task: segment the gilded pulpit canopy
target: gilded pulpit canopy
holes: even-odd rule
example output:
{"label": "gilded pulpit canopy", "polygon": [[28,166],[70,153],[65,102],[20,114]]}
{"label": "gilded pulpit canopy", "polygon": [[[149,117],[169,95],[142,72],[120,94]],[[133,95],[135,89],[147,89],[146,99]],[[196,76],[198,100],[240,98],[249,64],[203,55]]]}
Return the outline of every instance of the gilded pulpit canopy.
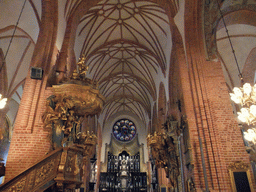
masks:
{"label": "gilded pulpit canopy", "polygon": [[66,79],[62,84],[57,85],[53,85],[53,89],[54,95],[50,96],[47,100],[46,107],[46,111],[43,116],[45,128],[51,132],[53,136],[53,140],[59,141],[54,145],[61,146],[68,142],[74,143],[79,142],[78,140],[82,138],[83,133],[81,133],[81,125],[84,118],[89,115],[93,115],[97,114],[101,111],[105,99],[100,93],[98,89],[97,82],[90,79],[85,76],[88,70],[88,67],[85,62],[86,60],[84,55],[77,64],[77,69],[74,70],[70,78]]}

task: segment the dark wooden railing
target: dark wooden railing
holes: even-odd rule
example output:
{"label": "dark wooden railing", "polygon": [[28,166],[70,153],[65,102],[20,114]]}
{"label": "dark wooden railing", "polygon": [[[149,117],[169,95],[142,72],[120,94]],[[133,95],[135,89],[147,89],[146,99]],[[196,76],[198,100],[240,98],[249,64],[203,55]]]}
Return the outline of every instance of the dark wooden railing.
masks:
{"label": "dark wooden railing", "polygon": [[0,191],[3,192],[8,192],[12,191],[19,192],[28,192],[39,191],[43,191],[48,188],[55,183],[54,178],[57,176],[58,172],[58,167],[60,163],[61,155],[63,151],[63,148],[61,148],[54,151],[53,151],[47,155],[41,160],[14,178],[5,183],[0,186]]}
{"label": "dark wooden railing", "polygon": [[85,145],[81,145],[75,144],[70,147],[59,148],[45,156],[43,159],[32,166],[14,178],[0,186],[0,191],[3,192],[37,192],[44,191],[49,188],[54,191],[73,191],[81,187],[83,174],[83,167],[91,153],[89,149],[90,147],[88,143]]}

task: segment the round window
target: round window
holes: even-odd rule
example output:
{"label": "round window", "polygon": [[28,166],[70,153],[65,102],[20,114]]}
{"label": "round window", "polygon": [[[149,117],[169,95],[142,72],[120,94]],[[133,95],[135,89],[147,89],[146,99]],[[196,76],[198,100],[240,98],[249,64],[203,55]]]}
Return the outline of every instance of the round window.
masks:
{"label": "round window", "polygon": [[124,142],[126,141],[130,141],[131,140],[135,137],[136,133],[136,129],[135,125],[131,120],[125,119],[120,119],[114,124],[113,129],[113,133],[116,139],[117,139]]}

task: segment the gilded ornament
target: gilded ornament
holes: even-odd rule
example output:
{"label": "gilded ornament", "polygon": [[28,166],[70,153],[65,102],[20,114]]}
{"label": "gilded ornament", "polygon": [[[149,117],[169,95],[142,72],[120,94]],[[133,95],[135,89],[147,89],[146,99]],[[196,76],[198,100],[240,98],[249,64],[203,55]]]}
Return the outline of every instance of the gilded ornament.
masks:
{"label": "gilded ornament", "polygon": [[[236,184],[237,186],[237,179],[235,179],[235,177],[234,173],[245,173],[248,180],[249,186],[251,191],[254,191],[253,186],[252,180],[250,174],[250,167],[249,163],[247,163],[240,161],[236,161],[232,163],[228,166],[228,168],[230,177],[232,188],[233,191],[237,191]],[[240,180],[243,181],[243,179]],[[241,182],[240,184],[242,184]]]}
{"label": "gilded ornament", "polygon": [[153,136],[149,134],[147,138],[148,146],[150,146],[152,156],[155,161],[156,167],[160,168],[164,168],[167,176],[170,180],[171,186],[176,188],[177,184],[177,179],[180,173],[179,170],[179,165],[176,153],[176,148],[174,144],[174,140],[172,137],[168,136],[166,132],[160,133],[154,132]]}
{"label": "gilded ornament", "polygon": [[72,189],[79,188],[82,183],[83,171],[84,164],[82,160],[85,154],[85,150],[79,146],[75,145],[71,146],[73,147],[69,147],[63,148],[63,150],[60,162],[58,169],[57,177],[54,180],[57,182],[57,186],[59,190],[68,189]]}
{"label": "gilded ornament", "polygon": [[25,177],[19,181],[10,188],[9,187],[8,192],[15,192],[13,191],[18,192],[23,192],[25,187],[26,179],[26,177]]}
{"label": "gilded ornament", "polygon": [[85,84],[83,85],[88,85],[94,87],[92,88],[96,89],[98,88],[98,84],[97,82],[92,80],[88,78],[86,78],[86,75],[88,71],[88,65],[86,65],[86,59],[84,55],[79,59],[79,60],[77,64],[77,69],[74,70],[70,78],[71,82],[73,80],[77,80],[82,82]]}
{"label": "gilded ornament", "polygon": [[28,176],[28,181],[27,188],[28,190],[32,190],[34,186],[34,182],[36,171],[37,170],[33,170]]}
{"label": "gilded ornament", "polygon": [[241,161],[236,161],[232,163],[228,166],[228,169],[232,171],[239,170],[248,170],[249,169],[249,165]]}
{"label": "gilded ornament", "polygon": [[[101,110],[103,106],[104,98],[99,92],[98,87],[98,83],[86,77],[88,69],[84,55],[77,64],[77,69],[73,71],[73,72],[69,80],[60,85],[53,85],[54,95],[48,98],[46,104],[46,110],[43,116],[43,120],[45,129],[49,130],[51,135],[56,135],[56,137],[63,137],[61,142],[53,143],[53,149],[64,145],[68,146],[70,142],[73,143],[76,139],[77,133],[80,133],[81,125],[82,121],[85,116],[98,114]],[[63,136],[61,136],[63,132]]]}
{"label": "gilded ornament", "polygon": [[64,84],[54,87],[55,91],[55,96],[52,96],[47,99],[47,105],[46,111],[43,116],[44,125],[47,130],[51,130],[51,127],[57,136],[59,136],[63,133],[64,137],[62,141],[62,145],[66,143],[71,136],[75,141],[76,134],[79,133],[84,116],[96,114],[100,112],[103,106],[104,98],[100,94],[98,90],[94,90],[88,86],[77,85],[71,84]]}
{"label": "gilded ornament", "polygon": [[52,174],[54,168],[55,160],[56,159],[52,159],[51,161],[45,164],[37,170],[35,182],[35,186],[36,185],[44,181],[48,176]]}
{"label": "gilded ornament", "polygon": [[[53,90],[54,94],[47,99],[46,106],[46,110],[43,116],[44,127],[49,131],[53,139],[52,138],[53,147],[64,147],[60,160],[57,176],[55,179],[57,186],[60,191],[77,188],[82,184],[83,168],[85,164],[91,156],[97,142],[97,138],[95,134],[88,132],[81,132],[81,125],[85,116],[98,114],[101,110],[105,99],[100,93],[98,89],[98,83],[85,77],[89,67],[85,64],[86,60],[83,56],[77,64],[77,69],[74,70],[69,80],[60,85],[53,85]],[[41,168],[40,173],[36,179],[36,183],[44,178],[47,174],[48,167]],[[58,138],[62,138],[59,141]]]}
{"label": "gilded ornament", "polygon": [[187,181],[187,191],[190,192],[196,192],[195,184],[193,180],[193,178],[189,178]]}

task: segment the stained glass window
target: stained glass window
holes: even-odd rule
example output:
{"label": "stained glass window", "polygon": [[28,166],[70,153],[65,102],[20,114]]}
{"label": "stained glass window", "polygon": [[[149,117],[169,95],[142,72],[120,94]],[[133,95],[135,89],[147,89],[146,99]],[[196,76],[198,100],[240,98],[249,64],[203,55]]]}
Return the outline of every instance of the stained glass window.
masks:
{"label": "stained glass window", "polygon": [[127,119],[120,119],[114,124],[113,129],[113,134],[115,138],[119,140],[124,142],[132,140],[135,137],[136,133],[136,129],[135,125],[131,120]]}

